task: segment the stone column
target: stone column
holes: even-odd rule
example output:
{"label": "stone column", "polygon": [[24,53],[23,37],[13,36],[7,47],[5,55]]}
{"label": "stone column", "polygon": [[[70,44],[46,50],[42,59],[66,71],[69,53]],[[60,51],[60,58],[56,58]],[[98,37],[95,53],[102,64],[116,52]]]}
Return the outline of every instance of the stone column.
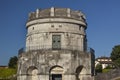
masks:
{"label": "stone column", "polygon": [[36,18],[40,17],[39,16],[39,9],[37,9],[36,12]]}
{"label": "stone column", "polygon": [[54,7],[51,7],[50,16],[54,16]]}
{"label": "stone column", "polygon": [[70,10],[71,9],[67,8],[67,17],[71,17]]}
{"label": "stone column", "polygon": [[81,35],[81,51],[84,51],[84,37],[85,36]]}

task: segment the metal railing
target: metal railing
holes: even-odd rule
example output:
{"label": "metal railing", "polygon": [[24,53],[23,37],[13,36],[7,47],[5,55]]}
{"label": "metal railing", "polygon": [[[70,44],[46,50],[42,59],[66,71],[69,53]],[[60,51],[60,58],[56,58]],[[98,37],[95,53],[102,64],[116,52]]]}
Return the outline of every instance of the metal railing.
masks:
{"label": "metal railing", "polygon": [[61,47],[55,48],[51,46],[53,45],[44,45],[42,46],[34,46],[24,47],[20,49],[19,48],[19,53],[28,52],[28,51],[41,50],[73,50],[80,51],[84,52],[82,51],[87,52],[94,53],[95,51],[91,48],[87,47],[89,48],[85,49],[81,46],[77,46],[73,45],[67,46],[61,45]]}

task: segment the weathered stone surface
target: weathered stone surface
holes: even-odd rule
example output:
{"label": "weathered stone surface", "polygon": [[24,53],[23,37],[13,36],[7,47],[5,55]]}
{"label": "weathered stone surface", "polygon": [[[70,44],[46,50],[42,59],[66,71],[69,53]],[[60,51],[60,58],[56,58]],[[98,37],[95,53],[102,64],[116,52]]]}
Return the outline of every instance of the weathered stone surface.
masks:
{"label": "weathered stone surface", "polygon": [[30,14],[29,19],[29,20],[26,25],[27,30],[26,43],[26,48],[24,52],[20,53],[19,52],[18,71],[18,80],[55,80],[55,78],[59,78],[61,80],[93,80],[94,70],[94,51],[87,51],[87,42],[86,33],[85,31],[87,27],[85,20],[85,16],[79,11],[73,11],[69,9],[65,8],[54,8],[52,7],[51,9],[39,10],[37,8],[36,12]]}
{"label": "weathered stone surface", "polygon": [[[92,65],[91,62],[91,56],[93,56],[89,53],[82,52],[76,51],[65,50],[55,51],[49,50],[43,51],[39,51],[39,50],[37,51],[32,51],[21,54],[22,55],[19,60],[20,61],[22,61],[18,63],[20,64],[19,67],[19,72],[22,72],[22,74],[26,74],[26,71],[27,73],[29,69],[34,69],[34,68],[38,70],[38,74],[42,76],[43,75],[49,75],[50,70],[52,67],[56,67],[58,66],[62,67],[64,71],[63,74],[64,75],[72,76],[73,74],[73,78],[74,76],[75,78],[77,73],[79,76],[79,77],[83,77],[79,75],[90,75],[90,76],[92,75],[91,70],[92,70],[91,65]],[[26,79],[21,79],[24,80],[28,80]]]}

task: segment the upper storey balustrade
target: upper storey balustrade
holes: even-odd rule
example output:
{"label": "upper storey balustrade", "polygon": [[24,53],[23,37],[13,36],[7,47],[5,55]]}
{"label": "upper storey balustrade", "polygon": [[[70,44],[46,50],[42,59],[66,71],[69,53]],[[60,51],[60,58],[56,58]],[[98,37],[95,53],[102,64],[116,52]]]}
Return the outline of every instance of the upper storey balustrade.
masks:
{"label": "upper storey balustrade", "polygon": [[29,17],[28,21],[29,21],[39,18],[37,19],[42,18],[48,18],[46,17],[50,18],[49,17],[55,18],[53,17],[57,18],[55,17],[66,18],[71,18],[79,20],[85,22],[85,15],[80,11],[74,11],[68,8],[53,8],[53,7],[49,9],[42,9],[44,10],[38,9],[37,8],[36,12],[31,12],[29,15]]}

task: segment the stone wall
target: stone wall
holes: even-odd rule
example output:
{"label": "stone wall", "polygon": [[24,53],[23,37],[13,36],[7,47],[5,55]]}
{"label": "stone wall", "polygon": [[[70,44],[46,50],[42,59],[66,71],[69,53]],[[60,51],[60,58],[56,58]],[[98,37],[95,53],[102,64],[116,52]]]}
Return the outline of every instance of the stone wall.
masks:
{"label": "stone wall", "polygon": [[60,35],[61,39],[60,44],[62,49],[77,50],[81,51],[85,51],[87,47],[86,29],[87,27],[86,21],[82,18],[83,16],[85,17],[83,13],[80,12],[82,11],[75,11],[65,8],[53,8],[53,7],[49,9],[45,9],[43,10],[37,9],[36,12],[34,12],[29,15],[29,19],[27,23],[26,24],[27,33],[26,40],[26,47],[28,52],[28,50],[43,49],[47,49],[52,48],[52,36],[55,35]]}
{"label": "stone wall", "polygon": [[28,29],[26,41],[26,46],[28,50],[31,49],[29,50],[33,49],[32,50],[36,48],[37,49],[46,49],[44,48],[48,49],[50,48],[51,50],[52,46],[52,35],[61,35],[61,48],[68,49],[72,50],[72,49],[76,50],[80,50],[83,51],[85,35],[86,35],[85,32],[84,28],[81,26],[80,28],[80,26],[76,24],[64,23],[47,23],[45,24],[38,24],[30,26]]}
{"label": "stone wall", "polygon": [[107,73],[100,73],[95,76],[95,80],[104,80],[102,79],[107,80],[115,80],[115,78],[120,77],[120,69],[114,69],[109,72]]}
{"label": "stone wall", "polygon": [[[40,50],[38,51],[32,51],[24,53],[20,55],[19,56],[19,61],[18,70],[19,74],[18,75],[22,77],[19,77],[23,79],[21,80],[23,80],[27,80],[27,76],[26,75],[30,73],[30,74],[33,73],[29,71],[37,69],[38,71],[39,76],[44,77],[41,75],[45,75],[49,77],[50,72],[51,68],[55,67],[59,67],[63,68],[64,71],[63,72],[64,77],[65,75],[67,76],[71,76],[71,79],[74,78],[73,80],[76,80],[77,77],[83,79],[81,80],[85,80],[82,78],[91,78],[92,73],[91,62],[91,55],[92,57],[91,53],[87,53],[78,51],[68,50],[59,50],[55,51],[49,50]],[[72,76],[73,74],[73,78]],[[20,80],[21,79],[17,79]]]}

